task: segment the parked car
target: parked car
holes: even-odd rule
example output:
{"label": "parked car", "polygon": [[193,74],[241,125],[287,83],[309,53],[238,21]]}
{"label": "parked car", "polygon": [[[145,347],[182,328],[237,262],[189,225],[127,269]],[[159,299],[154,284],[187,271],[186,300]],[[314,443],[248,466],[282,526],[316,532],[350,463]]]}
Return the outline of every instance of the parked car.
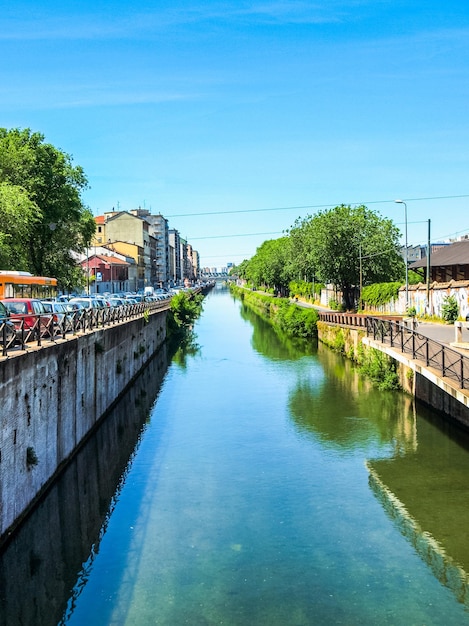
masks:
{"label": "parked car", "polygon": [[15,325],[17,333],[28,331],[30,335],[33,330],[37,328],[40,320],[40,328],[41,336],[54,336],[54,331],[53,316],[45,310],[44,305],[40,300],[28,298],[9,298],[2,301],[9,314],[10,319]]}
{"label": "parked car", "polygon": [[127,304],[126,303],[124,299],[119,297],[109,297],[108,300],[110,307],[115,309],[116,308],[123,307]]}
{"label": "parked car", "polygon": [[137,295],[133,295],[127,296],[126,294],[126,300],[131,300],[132,302],[132,304],[141,302],[144,300],[144,296],[139,294],[135,294]]}
{"label": "parked car", "polygon": [[69,305],[79,305],[80,309],[90,309],[88,310],[100,308],[98,303],[92,298],[86,297],[74,297],[69,300]]}
{"label": "parked car", "polygon": [[71,312],[66,308],[68,304],[59,301],[55,301],[43,300],[42,302],[46,311],[47,312],[53,315],[54,322],[58,327],[59,325],[61,332],[70,330],[72,326],[71,321]]}
{"label": "parked car", "polygon": [[14,324],[10,318],[9,313],[4,304],[0,302],[0,345],[3,349],[3,344],[5,341],[5,347],[10,348],[16,341],[17,334],[16,332],[16,328]]}
{"label": "parked car", "polygon": [[110,305],[108,301],[108,298],[93,295],[91,298],[94,301],[93,306],[96,308],[108,308]]}

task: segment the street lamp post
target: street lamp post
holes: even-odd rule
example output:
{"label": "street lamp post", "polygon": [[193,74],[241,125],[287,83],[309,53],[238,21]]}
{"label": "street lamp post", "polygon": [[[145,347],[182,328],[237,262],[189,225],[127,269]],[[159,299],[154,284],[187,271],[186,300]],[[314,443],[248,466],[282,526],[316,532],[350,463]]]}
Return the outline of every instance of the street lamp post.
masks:
{"label": "street lamp post", "polygon": [[359,245],[359,309],[362,310],[362,298],[363,282],[362,261],[362,253],[361,242]]}
{"label": "street lamp post", "polygon": [[87,294],[89,297],[90,293],[90,276],[89,257],[89,249],[87,246]]}
{"label": "street lamp post", "polygon": [[408,269],[408,251],[407,228],[407,206],[406,202],[400,199],[398,199],[394,202],[399,203],[404,205],[405,215],[405,279],[406,287],[405,285],[406,292],[405,298],[406,304],[406,313],[409,306],[409,292]]}

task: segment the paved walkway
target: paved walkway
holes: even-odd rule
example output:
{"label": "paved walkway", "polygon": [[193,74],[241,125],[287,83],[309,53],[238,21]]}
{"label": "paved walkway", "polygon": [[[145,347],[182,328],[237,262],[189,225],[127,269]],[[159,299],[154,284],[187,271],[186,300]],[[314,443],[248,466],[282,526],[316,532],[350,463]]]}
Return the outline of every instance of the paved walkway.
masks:
{"label": "paved walkway", "polygon": [[462,342],[457,344],[455,343],[457,338],[455,326],[451,324],[442,324],[441,323],[423,322],[418,322],[416,332],[428,338],[443,344],[448,345],[452,348],[466,354],[469,352],[469,329],[465,328],[462,329]]}
{"label": "paved walkway", "polygon": [[[454,325],[450,324],[437,323],[433,322],[419,321],[416,329],[416,332],[428,338],[443,344],[448,345],[467,354],[469,350],[469,329],[463,327],[462,334],[462,341],[468,344],[467,348],[459,346],[459,347],[452,345],[456,340],[456,331]],[[312,304],[300,300],[295,303],[296,305],[308,308],[316,308],[318,311],[329,312],[333,311],[329,308]],[[293,298],[291,301],[294,302]]]}
{"label": "paved walkway", "polygon": [[[455,341],[456,336],[454,325],[446,325],[438,323],[424,322],[418,322],[416,332],[441,343],[449,344]],[[463,333],[467,333],[467,331],[463,331]]]}

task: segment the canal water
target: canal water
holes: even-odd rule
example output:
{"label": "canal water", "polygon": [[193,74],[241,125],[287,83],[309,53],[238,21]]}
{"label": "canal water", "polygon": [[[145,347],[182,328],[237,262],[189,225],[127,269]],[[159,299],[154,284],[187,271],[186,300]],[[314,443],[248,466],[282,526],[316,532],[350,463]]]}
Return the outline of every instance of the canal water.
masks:
{"label": "canal water", "polygon": [[439,417],[418,407],[403,393],[377,391],[360,377],[349,362],[314,342],[293,341],[277,334],[224,289],[215,289],[208,295],[192,341],[178,351],[162,350],[3,551],[0,564],[0,624],[89,626],[212,625],[300,626],[307,625],[469,625],[469,544],[467,516],[469,509],[469,438],[464,432],[444,424]]}

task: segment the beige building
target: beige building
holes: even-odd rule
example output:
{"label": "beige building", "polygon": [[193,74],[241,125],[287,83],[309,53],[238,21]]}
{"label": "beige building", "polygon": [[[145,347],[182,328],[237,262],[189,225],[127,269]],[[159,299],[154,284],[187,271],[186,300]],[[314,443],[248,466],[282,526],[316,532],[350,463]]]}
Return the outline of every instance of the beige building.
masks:
{"label": "beige building", "polygon": [[138,269],[138,279],[137,290],[142,289],[147,285],[152,284],[153,270],[151,259],[156,257],[156,240],[150,235],[148,222],[144,219],[125,211],[116,212],[114,211],[104,214],[104,224],[97,224],[98,230],[101,225],[101,236],[104,240],[102,245],[126,255],[128,251],[133,253],[128,255],[135,259]]}
{"label": "beige building", "polygon": [[176,229],[169,229],[167,220],[160,214],[152,215],[148,210],[139,208],[131,211],[111,211],[95,218],[96,232],[91,246],[103,246],[110,250],[135,260],[135,265],[129,275],[130,290],[140,290],[147,286],[164,287],[180,283],[184,280],[193,281],[199,278],[199,254],[181,237]]}

